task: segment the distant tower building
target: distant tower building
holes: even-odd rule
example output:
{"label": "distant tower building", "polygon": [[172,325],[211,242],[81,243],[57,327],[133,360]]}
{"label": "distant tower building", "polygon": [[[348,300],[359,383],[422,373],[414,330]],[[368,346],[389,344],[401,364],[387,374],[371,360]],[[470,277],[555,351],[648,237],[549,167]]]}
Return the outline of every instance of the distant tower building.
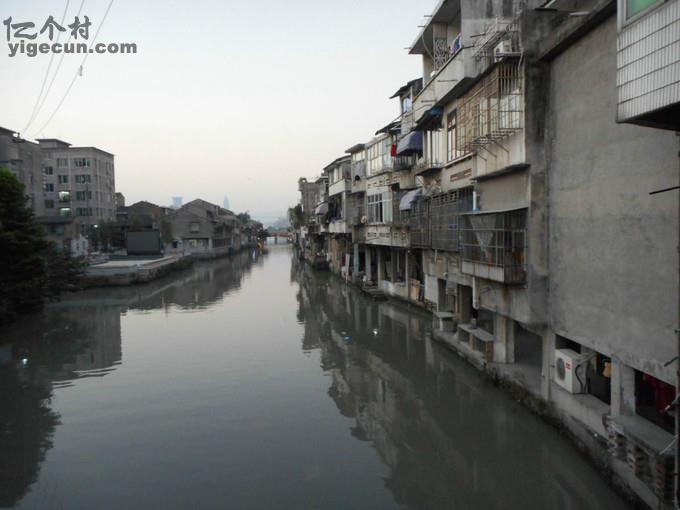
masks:
{"label": "distant tower building", "polygon": [[126,204],[124,195],[120,192],[116,192],[115,195],[115,203],[117,208],[120,208],[125,207]]}
{"label": "distant tower building", "polygon": [[172,197],[172,199],[173,207],[177,209],[181,208],[183,204],[183,197],[179,196],[174,196],[176,197]]}
{"label": "distant tower building", "polygon": [[230,203],[228,198],[229,197],[225,195],[223,202],[223,208],[229,210],[230,208]]}

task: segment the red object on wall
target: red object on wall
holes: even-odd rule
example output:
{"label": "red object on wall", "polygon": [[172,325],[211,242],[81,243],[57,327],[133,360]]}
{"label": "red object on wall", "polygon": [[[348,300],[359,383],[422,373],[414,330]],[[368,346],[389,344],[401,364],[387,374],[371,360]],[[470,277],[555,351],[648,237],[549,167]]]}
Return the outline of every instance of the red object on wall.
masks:
{"label": "red object on wall", "polygon": [[391,147],[390,151],[391,153],[391,157],[396,157],[397,148],[396,144],[392,144]]}

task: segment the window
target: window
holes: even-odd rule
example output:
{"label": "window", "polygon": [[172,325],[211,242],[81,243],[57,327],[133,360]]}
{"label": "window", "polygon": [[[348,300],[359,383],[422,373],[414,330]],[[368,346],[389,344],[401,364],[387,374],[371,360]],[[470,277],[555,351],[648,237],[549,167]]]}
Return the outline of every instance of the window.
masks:
{"label": "window", "polygon": [[[461,233],[461,244],[463,255],[463,272],[476,270],[468,264],[491,266],[499,269],[492,274],[488,272],[486,278],[507,283],[521,283],[525,281],[526,275],[525,253],[526,249],[526,210],[519,210],[495,213],[484,213],[464,215],[460,218],[462,222]],[[464,269],[467,264],[469,269]]]}
{"label": "window", "polygon": [[650,7],[660,2],[658,0],[626,0],[626,18],[627,20],[639,14]]}
{"label": "window", "polygon": [[635,370],[635,389],[636,413],[672,433],[674,429],[674,418],[665,410],[674,402],[676,393],[674,386],[666,383],[648,374]]}
{"label": "window", "polygon": [[59,211],[59,216],[63,217],[67,217],[71,216],[71,209],[69,208],[60,208]]}
{"label": "window", "polygon": [[91,165],[91,160],[88,158],[74,158],[73,161],[74,166],[78,168],[89,168]]}
{"label": "window", "polygon": [[443,153],[442,148],[443,142],[443,134],[442,130],[437,130],[435,131],[427,131],[425,135],[425,150],[424,157],[428,163],[437,164],[441,163]]}
{"label": "window", "polygon": [[92,192],[90,191],[76,191],[76,200],[81,201],[87,200],[91,200],[92,198]]}
{"label": "window", "polygon": [[63,175],[58,175],[58,180],[59,184],[68,184],[69,180],[69,176],[67,175],[65,175],[61,174]]}
{"label": "window", "polygon": [[44,175],[53,175],[53,167],[49,166],[45,167],[44,168]]}
{"label": "window", "polygon": [[57,158],[57,166],[60,168],[68,168],[68,160],[65,158]]}
{"label": "window", "polygon": [[402,103],[402,113],[405,114],[411,111],[412,107],[412,99],[408,96],[403,98]]}
{"label": "window", "polygon": [[91,180],[91,175],[85,174],[81,175],[77,175],[75,176],[75,180],[76,184],[78,184],[91,183],[92,179]]}
{"label": "window", "polygon": [[447,117],[447,161],[451,161],[460,156],[456,148],[457,132],[456,120],[457,116],[456,111],[452,111]]}
{"label": "window", "polygon": [[45,208],[48,209],[53,209],[55,206],[55,201],[53,200],[45,200],[44,203]]}
{"label": "window", "polygon": [[60,191],[58,195],[59,201],[60,202],[64,203],[65,202],[70,202],[71,199],[69,191]]}
{"label": "window", "polygon": [[191,222],[190,226],[190,230],[193,234],[194,233],[200,232],[200,223],[198,222]]}
{"label": "window", "polygon": [[393,218],[392,209],[392,198],[391,193],[388,192],[367,196],[368,209],[368,223],[391,223]]}
{"label": "window", "polygon": [[79,216],[92,216],[92,208],[87,207],[85,208],[80,207],[82,208],[76,208],[76,214]]}
{"label": "window", "polygon": [[368,223],[383,223],[383,211],[382,194],[375,194],[367,197],[368,207]]}
{"label": "window", "polygon": [[44,191],[47,192],[54,192],[54,184],[52,183],[45,183],[44,186]]}

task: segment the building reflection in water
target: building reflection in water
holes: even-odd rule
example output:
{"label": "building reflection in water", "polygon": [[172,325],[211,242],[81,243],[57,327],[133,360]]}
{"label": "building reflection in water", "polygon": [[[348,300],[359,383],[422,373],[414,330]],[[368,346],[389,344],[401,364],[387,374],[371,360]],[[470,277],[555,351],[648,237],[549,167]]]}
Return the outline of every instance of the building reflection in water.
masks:
{"label": "building reflection in water", "polygon": [[359,440],[370,442],[391,472],[385,482],[399,504],[418,509],[468,508],[473,509],[541,508],[562,509],[590,509],[623,508],[624,504],[599,482],[599,474],[554,430],[520,406],[452,354],[430,340],[427,333],[429,322],[427,316],[398,305],[372,302],[336,277],[314,272],[294,260],[290,278],[299,282],[298,318],[304,322],[303,351],[319,350],[322,368],[332,379],[328,392],[341,414],[354,420],[350,433]]}
{"label": "building reflection in water", "polygon": [[197,264],[192,268],[145,285],[110,289],[97,289],[76,293],[46,307],[42,312],[29,316],[2,330],[0,338],[0,508],[13,506],[20,502],[37,479],[40,465],[52,444],[52,439],[60,418],[50,407],[53,390],[77,384],[79,379],[105,376],[122,363],[121,316],[131,311],[136,313],[175,306],[187,311],[208,308],[239,288],[254,265],[262,263],[262,257],[247,252],[233,257]]}

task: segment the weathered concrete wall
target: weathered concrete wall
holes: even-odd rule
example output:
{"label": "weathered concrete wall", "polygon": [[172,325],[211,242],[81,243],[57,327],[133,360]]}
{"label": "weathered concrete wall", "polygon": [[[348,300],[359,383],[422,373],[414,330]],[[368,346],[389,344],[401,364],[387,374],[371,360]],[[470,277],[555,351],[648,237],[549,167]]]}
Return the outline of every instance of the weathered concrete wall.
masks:
{"label": "weathered concrete wall", "polygon": [[528,172],[524,171],[520,171],[511,174],[503,175],[487,181],[480,181],[477,186],[477,190],[480,195],[478,204],[484,210],[503,210],[521,208],[525,208],[529,206],[529,201]]}
{"label": "weathered concrete wall", "polygon": [[549,181],[550,225],[550,318],[555,332],[608,355],[614,353],[624,363],[671,382],[674,368],[661,366],[677,354],[674,333],[677,319],[678,215],[678,194],[673,192],[650,196],[648,192],[678,184],[678,139],[674,133],[616,124],[616,20],[613,16],[556,58],[551,65],[551,163]]}

